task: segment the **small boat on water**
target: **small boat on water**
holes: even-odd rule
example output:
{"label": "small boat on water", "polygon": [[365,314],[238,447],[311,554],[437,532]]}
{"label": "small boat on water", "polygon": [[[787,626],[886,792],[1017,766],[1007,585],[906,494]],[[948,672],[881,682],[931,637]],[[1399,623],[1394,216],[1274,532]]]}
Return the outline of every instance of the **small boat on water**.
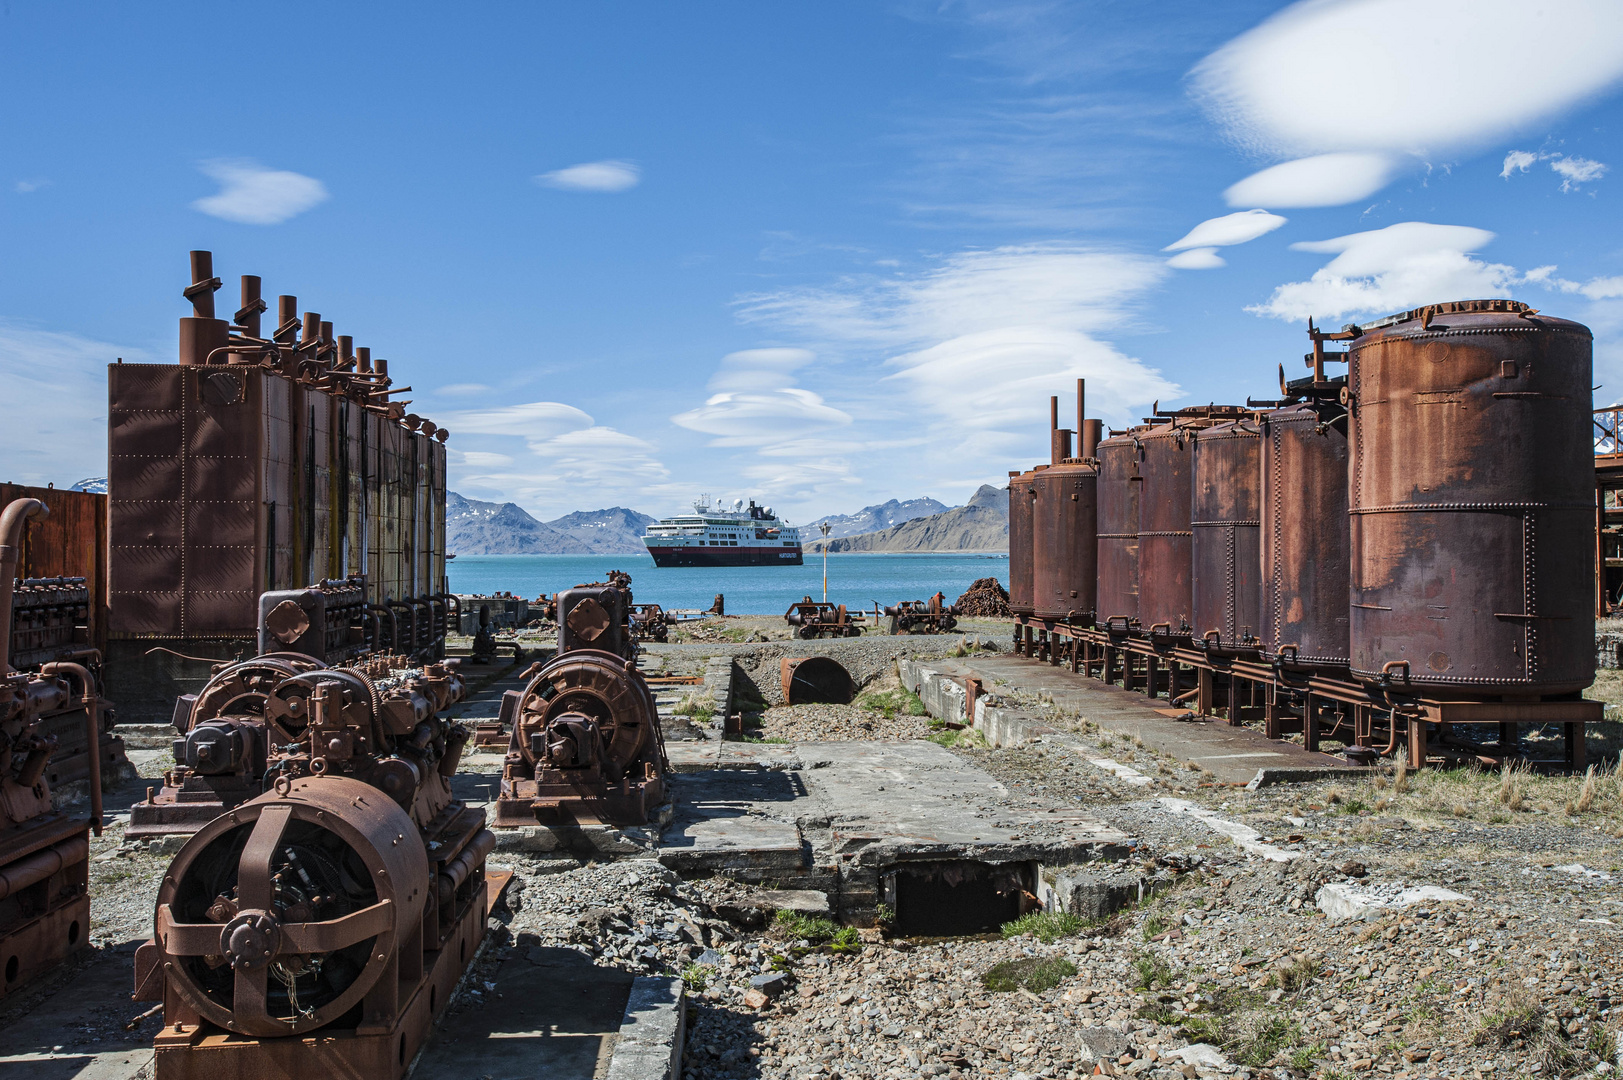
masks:
{"label": "small boat on water", "polygon": [[729,508],[719,501],[712,507],[706,494],[693,502],[693,514],[665,518],[647,528],[643,540],[658,567],[801,565],[803,560],[799,531],[777,518],[771,508],[736,500]]}

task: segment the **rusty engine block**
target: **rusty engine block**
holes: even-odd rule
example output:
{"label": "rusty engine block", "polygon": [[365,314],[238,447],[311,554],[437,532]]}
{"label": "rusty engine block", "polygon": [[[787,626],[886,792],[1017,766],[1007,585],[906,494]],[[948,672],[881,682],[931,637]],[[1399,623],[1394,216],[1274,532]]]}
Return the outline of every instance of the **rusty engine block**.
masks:
{"label": "rusty engine block", "polygon": [[[286,748],[304,740],[311,729],[315,695],[325,687],[339,686],[351,698],[362,699],[394,738],[410,737],[414,749],[435,715],[462,699],[466,686],[455,665],[422,662],[388,652],[366,653],[366,637],[350,620],[367,614],[359,589],[346,583],[340,587],[268,593],[261,598],[260,656],[219,666],[200,694],[182,696],[176,701],[174,756],[177,765],[166,772],[163,787],[132,807],[127,839],[197,831],[219,815],[266,791],[287,768]],[[371,782],[392,793],[403,784],[415,784],[406,766],[415,750],[395,756]],[[468,733],[458,724],[445,732],[459,753]],[[357,753],[383,745],[375,740],[364,744]]]}
{"label": "rusty engine block", "polygon": [[[90,818],[58,808],[53,803],[49,765],[60,744],[49,720],[78,715],[86,747],[98,744],[100,703],[96,679],[85,664],[59,660],[43,663],[35,673],[13,670],[8,649],[15,636],[0,636],[0,998],[59,963],[87,943],[90,920],[88,887],[89,829],[100,835],[102,816],[100,754],[82,754],[90,788]],[[13,627],[14,575],[28,519],[45,517],[46,507],[35,499],[20,499],[9,504],[0,516],[0,627]],[[66,592],[68,603],[35,606],[22,620],[25,629],[41,630],[41,611],[54,611],[52,618],[72,620],[73,587],[34,586],[32,599],[58,600]],[[90,665],[100,660],[95,650],[81,650]],[[39,649],[50,651],[49,639],[36,641]]]}
{"label": "rusty engine block", "polygon": [[643,824],[666,799],[667,762],[653,694],[632,660],[607,652],[576,648],[537,668],[524,691],[505,694],[502,710],[512,726],[495,821],[497,827],[601,822],[622,825]]}
{"label": "rusty engine block", "polygon": [[282,653],[226,667],[185,710],[190,718],[164,793],[180,819],[207,805],[216,816],[197,829],[170,865],[157,897],[154,936],[136,956],[136,999],[163,1001],[164,1027],[155,1042],[159,1080],[226,1075],[293,1075],[313,1067],[336,1076],[393,1077],[403,1074],[479,943],[492,899],[483,864],[496,843],[482,812],[454,797],[450,786],[469,733],[439,713],[462,695],[460,675],[447,666],[419,667],[398,656],[377,656],[348,667],[327,667],[309,655]]}
{"label": "rusty engine block", "polygon": [[801,601],[792,604],[785,615],[786,624],[796,629],[797,636],[807,640],[826,636],[833,637],[853,637],[861,635],[861,624],[848,613],[846,606],[814,601],[808,596]]}
{"label": "rusty engine block", "polygon": [[961,609],[956,606],[946,604],[944,593],[939,592],[927,601],[905,601],[883,608],[884,614],[890,618],[890,630],[892,634],[945,633],[952,631],[957,625],[957,616],[962,614]]}

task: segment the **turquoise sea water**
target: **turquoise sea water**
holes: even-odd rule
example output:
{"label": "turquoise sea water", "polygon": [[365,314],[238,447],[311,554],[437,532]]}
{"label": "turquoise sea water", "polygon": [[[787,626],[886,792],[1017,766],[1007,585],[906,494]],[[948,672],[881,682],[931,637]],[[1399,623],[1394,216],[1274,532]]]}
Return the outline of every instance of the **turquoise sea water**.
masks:
{"label": "turquoise sea water", "polygon": [[[606,580],[607,570],[618,569],[631,573],[633,594],[637,603],[657,603],[668,609],[708,608],[717,592],[725,595],[728,614],[781,614],[803,596],[822,597],[823,559],[808,556],[803,566],[736,567],[732,568],[671,567],[657,568],[646,554],[630,555],[460,555],[446,566],[452,592],[489,594],[499,590],[533,598],[582,583]],[[1007,554],[882,554],[857,553],[831,555],[828,559],[828,598],[853,609],[927,598],[939,590],[952,602],[977,578],[995,577],[1007,587]]]}

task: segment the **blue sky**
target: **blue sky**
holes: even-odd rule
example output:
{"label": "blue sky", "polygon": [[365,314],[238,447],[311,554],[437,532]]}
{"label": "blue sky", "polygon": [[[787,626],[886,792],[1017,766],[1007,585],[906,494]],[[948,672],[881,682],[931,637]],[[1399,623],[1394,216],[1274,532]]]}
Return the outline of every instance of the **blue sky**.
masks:
{"label": "blue sky", "polygon": [[48,5],[12,1],[0,10],[0,380],[15,408],[0,437],[7,480],[64,483],[105,472],[105,363],[113,358],[173,360],[188,248],[210,248],[231,297],[239,274],[255,272],[387,359],[419,412],[451,429],[452,486],[473,498],[512,499],[542,518],[615,504],[669,514],[698,493],[763,499],[797,520],[919,494],[954,502],[1047,454],[1047,397],[1087,377],[1092,414],[1121,425],[1150,406],[1269,396],[1278,363],[1299,374],[1309,313],[1327,326],[1463,296],[1511,295],[1596,329],[1598,399],[1623,399],[1623,222],[1615,207],[1623,11],[1614,4],[1344,0],[1303,3],[884,4],[304,5]]}

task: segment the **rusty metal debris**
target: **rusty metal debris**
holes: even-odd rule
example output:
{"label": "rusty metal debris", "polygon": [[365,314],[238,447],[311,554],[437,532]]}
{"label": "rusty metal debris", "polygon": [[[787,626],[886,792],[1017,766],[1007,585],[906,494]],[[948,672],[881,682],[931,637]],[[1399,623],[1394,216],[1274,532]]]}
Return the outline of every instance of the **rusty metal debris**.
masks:
{"label": "rusty metal debris", "polygon": [[996,577],[976,579],[971,585],[952,605],[963,615],[971,617],[1007,617],[1011,614],[1009,595]]}
{"label": "rusty metal debris", "polygon": [[836,660],[823,656],[807,657],[784,657],[780,662],[780,680],[785,704],[792,705],[819,703],[849,704],[855,695],[856,686],[848,670]]}
{"label": "rusty metal debris", "polygon": [[944,593],[938,592],[927,601],[905,601],[883,608],[884,614],[889,617],[891,634],[944,633],[952,631],[957,626],[957,617],[964,612],[955,605],[946,605]]}
{"label": "rusty metal debris", "polygon": [[630,630],[635,641],[640,642],[650,641],[660,643],[667,643],[670,620],[659,604],[633,604],[630,611]]}
{"label": "rusty metal debris", "polygon": [[604,651],[576,647],[535,668],[524,691],[505,694],[502,710],[511,732],[497,805],[496,827],[515,827],[538,824],[560,826],[599,822],[621,825],[643,825],[666,798],[665,777],[669,770],[653,694],[630,658]]}
{"label": "rusty metal debris", "polygon": [[859,637],[862,631],[860,613],[855,615],[848,612],[845,606],[816,601],[807,596],[802,601],[793,603],[785,614],[786,623],[795,630],[797,637],[808,640],[823,637]]}
{"label": "rusty metal debris", "polygon": [[[83,754],[90,791],[90,818],[54,807],[48,766],[61,742],[48,728],[45,718],[76,714],[81,726],[81,747],[97,747],[100,733],[98,684],[89,667],[98,666],[99,654],[88,648],[74,660],[51,660],[32,672],[15,670],[11,662],[15,612],[14,583],[28,522],[46,517],[48,510],[39,500],[19,498],[0,511],[0,627],[7,631],[0,639],[0,998],[19,988],[87,944],[90,927],[88,883],[89,831],[102,832],[100,754]],[[36,653],[51,653],[51,639],[77,624],[71,612],[32,640]],[[65,592],[69,608],[79,589],[55,585],[41,588],[50,593]]]}
{"label": "rusty metal debris", "polygon": [[291,677],[270,664],[266,679],[211,698],[247,709],[197,721],[186,740],[197,764],[265,759],[264,792],[203,824],[173,859],[157,895],[153,938],[135,954],[135,1000],[164,1002],[164,1024],[155,1041],[157,1080],[296,1073],[310,1063],[309,1036],[322,1036],[322,1067],[342,1076],[399,1077],[423,1042],[482,938],[494,890],[484,860],[496,843],[483,814],[454,796],[450,785],[468,736],[465,728],[440,716],[450,676],[379,659],[358,667],[324,668],[307,655]]}

